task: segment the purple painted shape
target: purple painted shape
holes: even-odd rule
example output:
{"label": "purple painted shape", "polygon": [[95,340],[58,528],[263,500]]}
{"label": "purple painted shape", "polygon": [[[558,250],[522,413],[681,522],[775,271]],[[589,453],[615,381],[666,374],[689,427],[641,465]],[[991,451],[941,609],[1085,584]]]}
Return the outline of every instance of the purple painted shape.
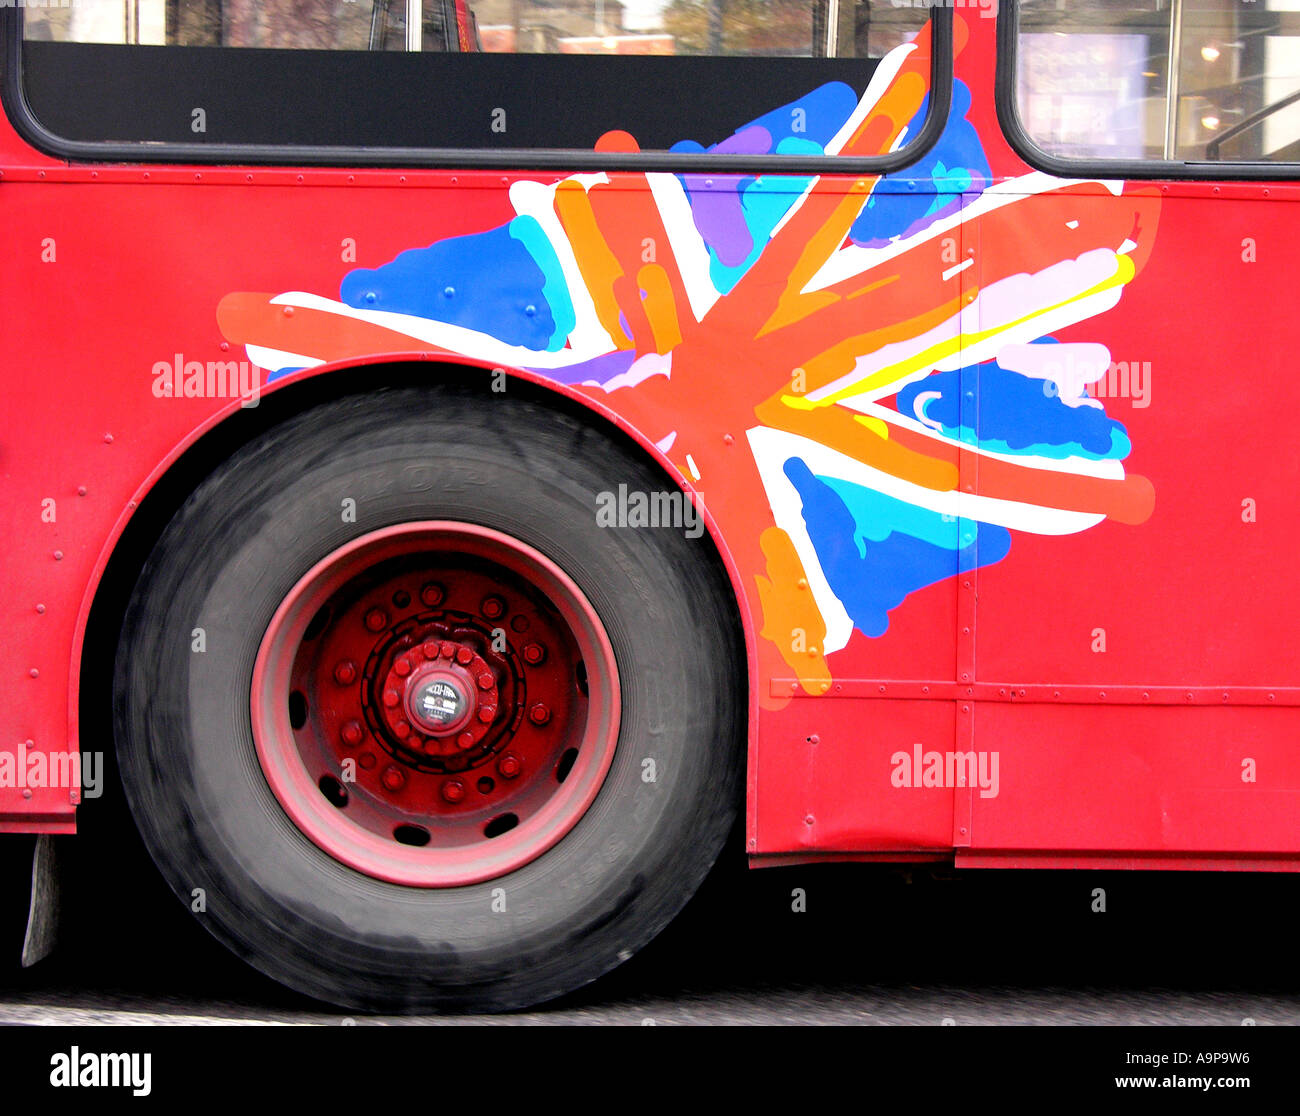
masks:
{"label": "purple painted shape", "polygon": [[745,128],[715,145],[712,150],[717,153],[740,154],[768,154],[772,147],[772,138],[770,133],[765,127],[754,125]]}
{"label": "purple painted shape", "polygon": [[[685,182],[690,198],[695,225],[706,242],[714,251],[722,264],[729,267],[741,265],[748,258],[754,247],[741,202],[740,183],[746,176],[725,176],[685,175]],[[771,151],[772,139],[767,129],[760,126],[752,126],[737,133],[716,145],[712,150],[721,153],[744,154],[763,154]]]}
{"label": "purple painted shape", "polygon": [[542,376],[566,385],[595,381],[603,384],[613,378],[626,372],[636,360],[636,353],[631,350],[623,350],[601,355],[592,359],[561,368],[535,368],[529,369]]}

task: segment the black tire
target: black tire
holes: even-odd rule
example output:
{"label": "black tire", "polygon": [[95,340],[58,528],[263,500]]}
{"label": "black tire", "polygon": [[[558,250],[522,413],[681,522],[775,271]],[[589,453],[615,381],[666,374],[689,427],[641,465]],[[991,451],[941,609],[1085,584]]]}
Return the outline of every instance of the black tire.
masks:
{"label": "black tire", "polygon": [[[746,695],[744,658],[733,597],[707,535],[691,540],[679,529],[601,529],[595,521],[596,494],[619,486],[660,491],[669,483],[650,461],[575,416],[530,400],[461,383],[414,389],[385,389],[316,406],[246,445],[197,488],[168,525],[143,569],[125,614],[114,679],[115,732],[123,785],[143,840],[170,887],[192,909],[199,888],[206,908],[195,917],[227,947],[272,978],[311,996],[358,1010],[504,1010],[534,1004],[577,989],[627,959],[672,920],[713,865],[741,802]],[[298,578],[342,543],[383,526],[417,519],[463,519],[515,536],[554,560],[584,591],[606,628],[618,662],[623,708],[617,751],[598,796],[576,826],[554,847],[513,873],[475,885],[429,889],[388,884],[338,863],[299,832],[276,801],[259,767],[250,725],[249,690],[254,656],[272,613]],[[356,523],[341,523],[341,498],[356,499]],[[205,653],[191,653],[191,631],[205,628]],[[493,889],[505,889],[506,912],[493,912]],[[642,781],[644,758],[655,759],[655,781]]]}

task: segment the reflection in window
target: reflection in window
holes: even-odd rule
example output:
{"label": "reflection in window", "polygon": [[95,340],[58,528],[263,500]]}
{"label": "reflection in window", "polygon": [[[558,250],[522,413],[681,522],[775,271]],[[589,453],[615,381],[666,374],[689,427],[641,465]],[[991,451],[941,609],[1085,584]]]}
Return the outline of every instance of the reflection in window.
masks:
{"label": "reflection in window", "polygon": [[[70,8],[26,9],[25,38],[89,43],[341,50],[483,51],[492,53],[877,58],[914,37],[930,15],[920,4],[858,0],[109,0],[107,0],[80,0]],[[408,19],[420,13],[420,26],[408,34]]]}
{"label": "reflection in window", "polygon": [[1036,143],[1050,154],[1088,158],[1163,159],[1198,162],[1300,162],[1300,0],[1068,0],[1022,0],[1017,60],[1018,102],[1022,122]]}

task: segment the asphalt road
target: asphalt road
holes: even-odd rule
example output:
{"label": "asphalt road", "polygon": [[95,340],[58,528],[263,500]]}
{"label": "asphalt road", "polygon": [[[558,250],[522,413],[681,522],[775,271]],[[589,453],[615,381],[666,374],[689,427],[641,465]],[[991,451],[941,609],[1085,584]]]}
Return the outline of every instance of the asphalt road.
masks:
{"label": "asphalt road", "polygon": [[[1300,956],[1294,947],[1300,880],[1282,874],[966,872],[856,865],[750,870],[732,853],[679,918],[643,952],[604,979],[562,1000],[528,1012],[499,1016],[409,1018],[350,1015],[287,991],[229,956],[164,888],[142,850],[131,840],[108,841],[92,830],[64,844],[66,891],[59,948],[53,957],[26,971],[16,966],[24,913],[11,903],[2,912],[4,954],[0,956],[0,1023],[184,1023],[447,1024],[1011,1024],[1300,1024]],[[0,848],[1,896],[15,895],[27,864],[15,841]],[[1093,912],[1093,889],[1106,891],[1106,912]],[[807,911],[792,911],[792,891],[805,891]]]}

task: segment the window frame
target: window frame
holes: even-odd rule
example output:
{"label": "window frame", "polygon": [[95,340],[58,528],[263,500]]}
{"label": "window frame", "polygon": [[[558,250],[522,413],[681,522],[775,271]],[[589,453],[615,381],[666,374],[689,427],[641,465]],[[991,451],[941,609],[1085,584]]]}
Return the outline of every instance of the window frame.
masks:
{"label": "window frame", "polygon": [[929,9],[933,40],[928,112],[924,126],[900,149],[883,156],[863,157],[784,155],[753,155],[659,151],[622,153],[569,148],[467,148],[175,143],[150,141],[95,141],[66,139],[50,131],[35,117],[24,93],[21,7],[0,8],[0,102],[10,123],[24,140],[44,153],[75,163],[134,163],[195,165],[365,167],[664,172],[672,173],[888,175],[920,161],[934,147],[946,125],[952,101],[953,69],[953,22],[951,6],[936,6]]}
{"label": "window frame", "polygon": [[1025,128],[1020,117],[1017,82],[1019,25],[1021,0],[1002,0],[998,16],[995,100],[997,113],[1004,136],[1015,153],[1032,168],[1062,178],[1113,178],[1150,180],[1231,181],[1283,181],[1300,179],[1300,163],[1082,158],[1054,155],[1041,148]]}

